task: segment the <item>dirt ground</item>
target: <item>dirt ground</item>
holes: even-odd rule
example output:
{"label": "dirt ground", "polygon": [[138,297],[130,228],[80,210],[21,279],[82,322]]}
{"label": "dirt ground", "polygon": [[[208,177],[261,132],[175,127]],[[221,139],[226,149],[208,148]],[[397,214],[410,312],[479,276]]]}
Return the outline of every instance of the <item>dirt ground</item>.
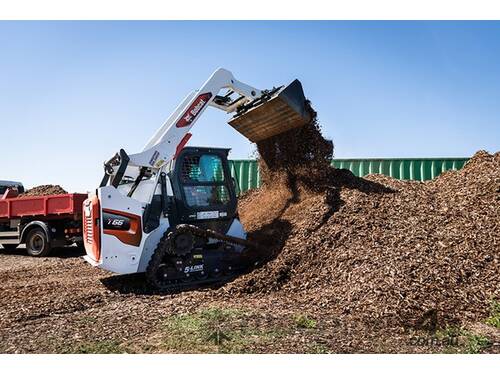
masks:
{"label": "dirt ground", "polygon": [[90,266],[81,258],[82,252],[76,248],[57,249],[49,258],[34,258],[24,255],[24,250],[0,251],[0,352],[7,353],[216,353],[333,353],[399,352],[413,353],[436,352],[499,352],[498,330],[481,322],[469,327],[433,333],[395,329],[380,329],[365,326],[363,322],[339,317],[325,309],[299,304],[300,296],[275,294],[262,296],[244,295],[233,297],[223,292],[227,285],[196,291],[190,291],[175,295],[157,295],[145,288],[142,276],[119,277]]}

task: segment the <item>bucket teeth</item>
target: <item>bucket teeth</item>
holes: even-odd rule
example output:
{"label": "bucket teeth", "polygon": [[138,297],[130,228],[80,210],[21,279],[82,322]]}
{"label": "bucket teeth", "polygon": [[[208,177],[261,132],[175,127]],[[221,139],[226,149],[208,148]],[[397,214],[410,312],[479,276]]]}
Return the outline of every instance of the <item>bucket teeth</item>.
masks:
{"label": "bucket teeth", "polygon": [[229,122],[230,125],[252,142],[258,142],[297,127],[307,124],[311,120],[311,115],[306,107],[306,101],[300,81],[294,80],[291,84],[279,90],[271,96],[271,98],[253,106],[245,111],[234,116]]}

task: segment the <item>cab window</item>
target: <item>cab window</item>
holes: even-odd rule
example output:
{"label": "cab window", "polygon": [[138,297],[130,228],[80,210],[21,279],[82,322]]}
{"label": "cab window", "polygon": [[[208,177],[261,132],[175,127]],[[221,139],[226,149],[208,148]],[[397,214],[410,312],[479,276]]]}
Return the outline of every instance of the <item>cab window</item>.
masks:
{"label": "cab window", "polygon": [[222,161],[220,157],[216,155],[204,154],[206,155],[190,155],[185,157],[183,162],[181,174],[182,182],[224,182],[224,175]]}
{"label": "cab window", "polygon": [[215,205],[223,205],[228,203],[230,199],[229,194],[227,189],[225,185],[213,186],[200,186],[197,185],[193,186],[184,186],[184,193],[186,200],[186,204],[190,207],[209,207]]}

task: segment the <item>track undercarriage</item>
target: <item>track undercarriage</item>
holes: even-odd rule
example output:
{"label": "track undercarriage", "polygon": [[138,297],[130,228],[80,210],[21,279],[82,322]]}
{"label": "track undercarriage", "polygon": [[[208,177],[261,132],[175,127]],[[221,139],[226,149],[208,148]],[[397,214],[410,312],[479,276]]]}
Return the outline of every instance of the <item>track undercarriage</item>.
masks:
{"label": "track undercarriage", "polygon": [[172,231],[166,232],[158,244],[146,270],[146,277],[149,284],[156,289],[162,292],[175,292],[201,285],[216,284],[226,282],[243,273],[250,268],[258,264],[257,248],[255,244],[242,239],[225,235],[209,230],[186,224],[180,224]]}

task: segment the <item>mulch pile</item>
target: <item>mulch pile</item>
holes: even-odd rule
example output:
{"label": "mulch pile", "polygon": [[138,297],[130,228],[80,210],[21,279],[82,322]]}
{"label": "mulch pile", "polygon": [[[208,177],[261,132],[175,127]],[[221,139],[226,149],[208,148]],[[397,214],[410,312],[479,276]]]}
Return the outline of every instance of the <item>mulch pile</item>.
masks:
{"label": "mulch pile", "polygon": [[18,196],[39,196],[50,195],[63,194],[67,194],[67,191],[62,188],[61,186],[57,185],[40,185],[27,190],[23,193]]}
{"label": "mulch pile", "polygon": [[301,129],[297,129],[258,146],[263,168],[263,187],[244,196],[239,205],[240,217],[251,238],[261,243],[270,262],[229,284],[223,291],[232,295],[281,295],[292,303],[312,307],[374,327],[411,327],[432,329],[450,324],[478,321],[487,317],[491,300],[500,297],[500,152],[492,155],[480,150],[461,170],[445,172],[434,180],[425,182],[402,181],[379,175],[358,178],[347,170],[337,170],[329,166],[331,151],[322,137],[317,122],[313,122]]}

